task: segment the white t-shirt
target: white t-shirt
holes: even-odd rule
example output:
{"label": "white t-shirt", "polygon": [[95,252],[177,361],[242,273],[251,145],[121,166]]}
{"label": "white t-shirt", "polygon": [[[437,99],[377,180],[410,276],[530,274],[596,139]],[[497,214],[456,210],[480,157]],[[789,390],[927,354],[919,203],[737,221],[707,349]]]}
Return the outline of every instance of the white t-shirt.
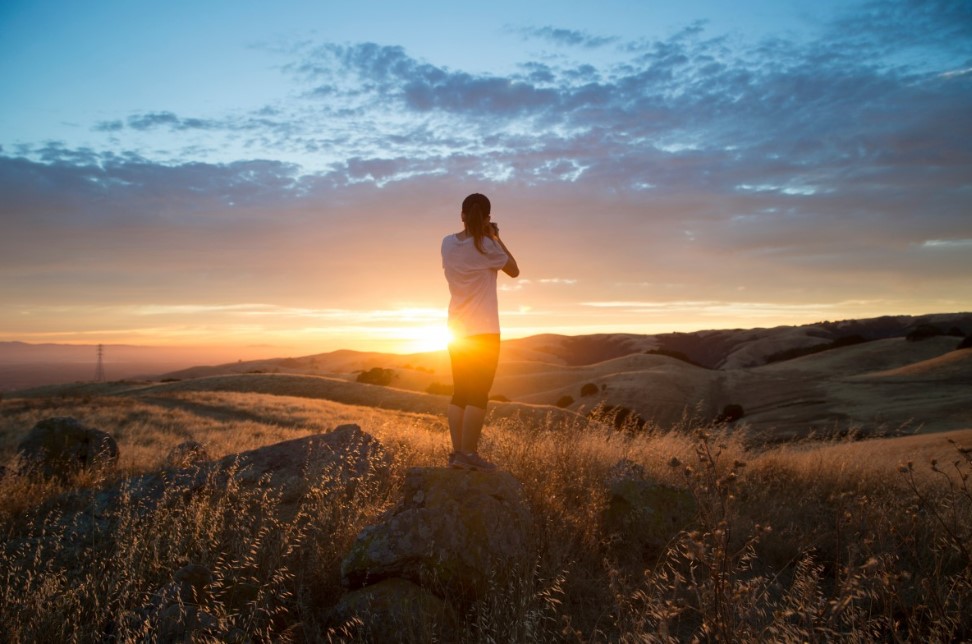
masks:
{"label": "white t-shirt", "polygon": [[498,303],[496,289],[497,273],[508,261],[508,256],[496,242],[489,238],[483,238],[483,254],[476,248],[472,237],[460,240],[454,233],[443,238],[441,249],[443,269],[448,283],[451,296],[449,307],[449,327],[457,338],[471,335],[499,333]]}

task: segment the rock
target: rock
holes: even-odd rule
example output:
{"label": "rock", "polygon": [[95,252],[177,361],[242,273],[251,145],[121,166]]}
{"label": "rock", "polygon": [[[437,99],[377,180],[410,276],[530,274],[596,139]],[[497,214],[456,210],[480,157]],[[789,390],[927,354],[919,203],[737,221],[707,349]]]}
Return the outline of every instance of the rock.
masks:
{"label": "rock", "polygon": [[386,642],[421,642],[442,641],[442,634],[454,633],[457,625],[457,618],[451,606],[428,590],[401,578],[390,578],[376,584],[346,593],[331,611],[327,621],[328,629],[343,640]]}
{"label": "rock", "polygon": [[169,451],[165,460],[166,466],[172,468],[183,468],[210,460],[208,454],[202,444],[192,440],[188,440],[178,444]]}
{"label": "rock", "polygon": [[435,468],[411,468],[406,475],[402,501],[377,524],[365,528],[358,536],[341,566],[342,580],[348,588],[357,588],[393,577],[403,578],[434,591],[469,597],[482,596],[486,591],[491,577],[499,579],[530,562],[532,518],[519,482],[507,472],[484,473]]}
{"label": "rock", "polygon": [[628,459],[624,458],[613,465],[610,469],[606,477],[606,481],[609,486],[626,479],[642,480],[646,477],[644,467],[637,463]]}
{"label": "rock", "polygon": [[99,493],[96,507],[117,505],[121,496],[130,496],[139,506],[141,512],[151,511],[166,499],[188,498],[205,488],[223,490],[231,486],[239,491],[268,490],[274,493],[277,503],[274,507],[280,520],[288,520],[293,517],[300,503],[311,489],[321,487],[352,493],[360,481],[372,476],[383,476],[389,471],[391,459],[381,444],[357,425],[350,424],[337,427],[330,432],[286,441],[228,456],[214,462],[207,462],[180,469],[134,477],[124,484]]}
{"label": "rock", "polygon": [[662,553],[677,534],[695,521],[697,514],[697,502],[689,491],[643,479],[643,470],[640,466],[632,467],[623,461],[613,467],[606,482],[609,494],[609,503],[602,516],[603,525],[606,532],[620,538],[623,543],[635,543],[649,554],[657,556]]}
{"label": "rock", "polygon": [[[246,488],[272,489],[278,496],[278,509],[282,518],[290,519],[298,504],[313,487],[323,487],[351,495],[360,483],[370,477],[386,475],[390,471],[391,457],[377,439],[366,433],[356,424],[341,425],[328,433],[290,440],[223,458],[215,464],[216,478],[223,485],[231,475],[236,485]],[[202,481],[197,474],[197,482]]]}
{"label": "rock", "polygon": [[[239,512],[249,512],[258,521],[258,512],[273,511],[275,520],[288,521],[294,517],[311,490],[324,490],[339,495],[353,493],[358,483],[387,475],[392,459],[379,442],[355,425],[344,425],[330,432],[287,441],[177,470],[169,470],[133,477],[101,489],[70,491],[49,504],[61,542],[68,545],[57,550],[67,556],[74,552],[70,544],[86,544],[111,537],[120,514],[135,519],[148,517],[161,507],[176,508],[189,502],[194,496],[203,492],[219,495],[231,490],[232,495],[255,497],[252,507],[240,507]],[[266,490],[275,503],[261,502],[257,493]]]}
{"label": "rock", "polygon": [[81,471],[114,467],[117,463],[119,453],[116,441],[108,434],[97,429],[87,427],[72,417],[54,417],[39,421],[17,447],[21,474],[37,473],[46,478],[64,479]]}

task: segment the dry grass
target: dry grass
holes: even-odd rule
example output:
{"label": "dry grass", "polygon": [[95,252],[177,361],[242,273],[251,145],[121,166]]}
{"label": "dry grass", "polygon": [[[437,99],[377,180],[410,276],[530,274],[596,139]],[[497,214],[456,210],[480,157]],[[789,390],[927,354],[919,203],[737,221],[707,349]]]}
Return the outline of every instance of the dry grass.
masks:
{"label": "dry grass", "polygon": [[[972,501],[969,451],[935,437],[912,437],[905,453],[892,441],[785,446],[762,452],[748,451],[742,437],[723,434],[688,418],[671,432],[644,434],[621,433],[596,423],[509,416],[489,424],[481,450],[522,482],[534,514],[537,546],[534,566],[465,612],[460,630],[445,637],[459,641],[789,641],[960,640],[972,637]],[[339,564],[355,535],[392,502],[407,467],[444,464],[448,450],[447,428],[441,416],[383,410],[305,398],[251,393],[158,390],[138,395],[5,401],[0,411],[0,460],[9,462],[22,435],[41,418],[67,414],[116,436],[122,456],[121,469],[108,480],[89,475],[63,485],[6,477],[0,481],[0,524],[5,540],[0,556],[0,608],[6,641],[134,641],[159,632],[159,623],[140,615],[172,581],[172,572],[192,562],[206,566],[214,577],[193,601],[213,621],[198,632],[198,639],[313,641],[341,639],[323,620],[340,595]],[[107,518],[113,530],[87,543],[66,519],[86,516],[75,511],[85,490],[100,489],[118,478],[159,469],[169,448],[189,438],[201,442],[213,457],[330,429],[354,421],[385,444],[395,456],[392,472],[342,494],[316,487],[295,518],[277,519],[273,495],[235,488],[196,495],[185,501],[176,493],[151,514],[140,513],[134,500]],[[642,465],[652,478],[693,491],[701,509],[695,526],[677,536],[660,557],[605,535],[600,516],[608,501],[604,480],[611,466],[623,457]],[[969,434],[955,435],[968,446]]]}

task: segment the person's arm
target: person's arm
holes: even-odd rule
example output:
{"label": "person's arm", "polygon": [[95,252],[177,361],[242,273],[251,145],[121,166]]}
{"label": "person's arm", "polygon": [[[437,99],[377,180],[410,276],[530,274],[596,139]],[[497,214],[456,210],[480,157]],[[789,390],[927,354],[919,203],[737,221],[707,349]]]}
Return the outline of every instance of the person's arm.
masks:
{"label": "person's arm", "polygon": [[503,266],[501,270],[512,278],[517,278],[520,272],[516,261],[512,254],[496,232],[493,238],[506,254],[508,258],[507,263]]}

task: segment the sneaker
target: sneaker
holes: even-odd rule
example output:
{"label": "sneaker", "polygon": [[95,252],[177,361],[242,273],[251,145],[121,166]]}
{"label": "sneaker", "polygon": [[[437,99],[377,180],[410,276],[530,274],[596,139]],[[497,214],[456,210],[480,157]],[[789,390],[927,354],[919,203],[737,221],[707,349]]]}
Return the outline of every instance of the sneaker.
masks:
{"label": "sneaker", "polygon": [[462,465],[457,462],[457,458],[459,454],[458,452],[451,452],[448,456],[448,467],[456,469],[462,469]]}
{"label": "sneaker", "polygon": [[458,452],[455,457],[453,467],[474,471],[487,472],[495,471],[498,468],[493,464],[480,457],[477,452],[467,453]]}

